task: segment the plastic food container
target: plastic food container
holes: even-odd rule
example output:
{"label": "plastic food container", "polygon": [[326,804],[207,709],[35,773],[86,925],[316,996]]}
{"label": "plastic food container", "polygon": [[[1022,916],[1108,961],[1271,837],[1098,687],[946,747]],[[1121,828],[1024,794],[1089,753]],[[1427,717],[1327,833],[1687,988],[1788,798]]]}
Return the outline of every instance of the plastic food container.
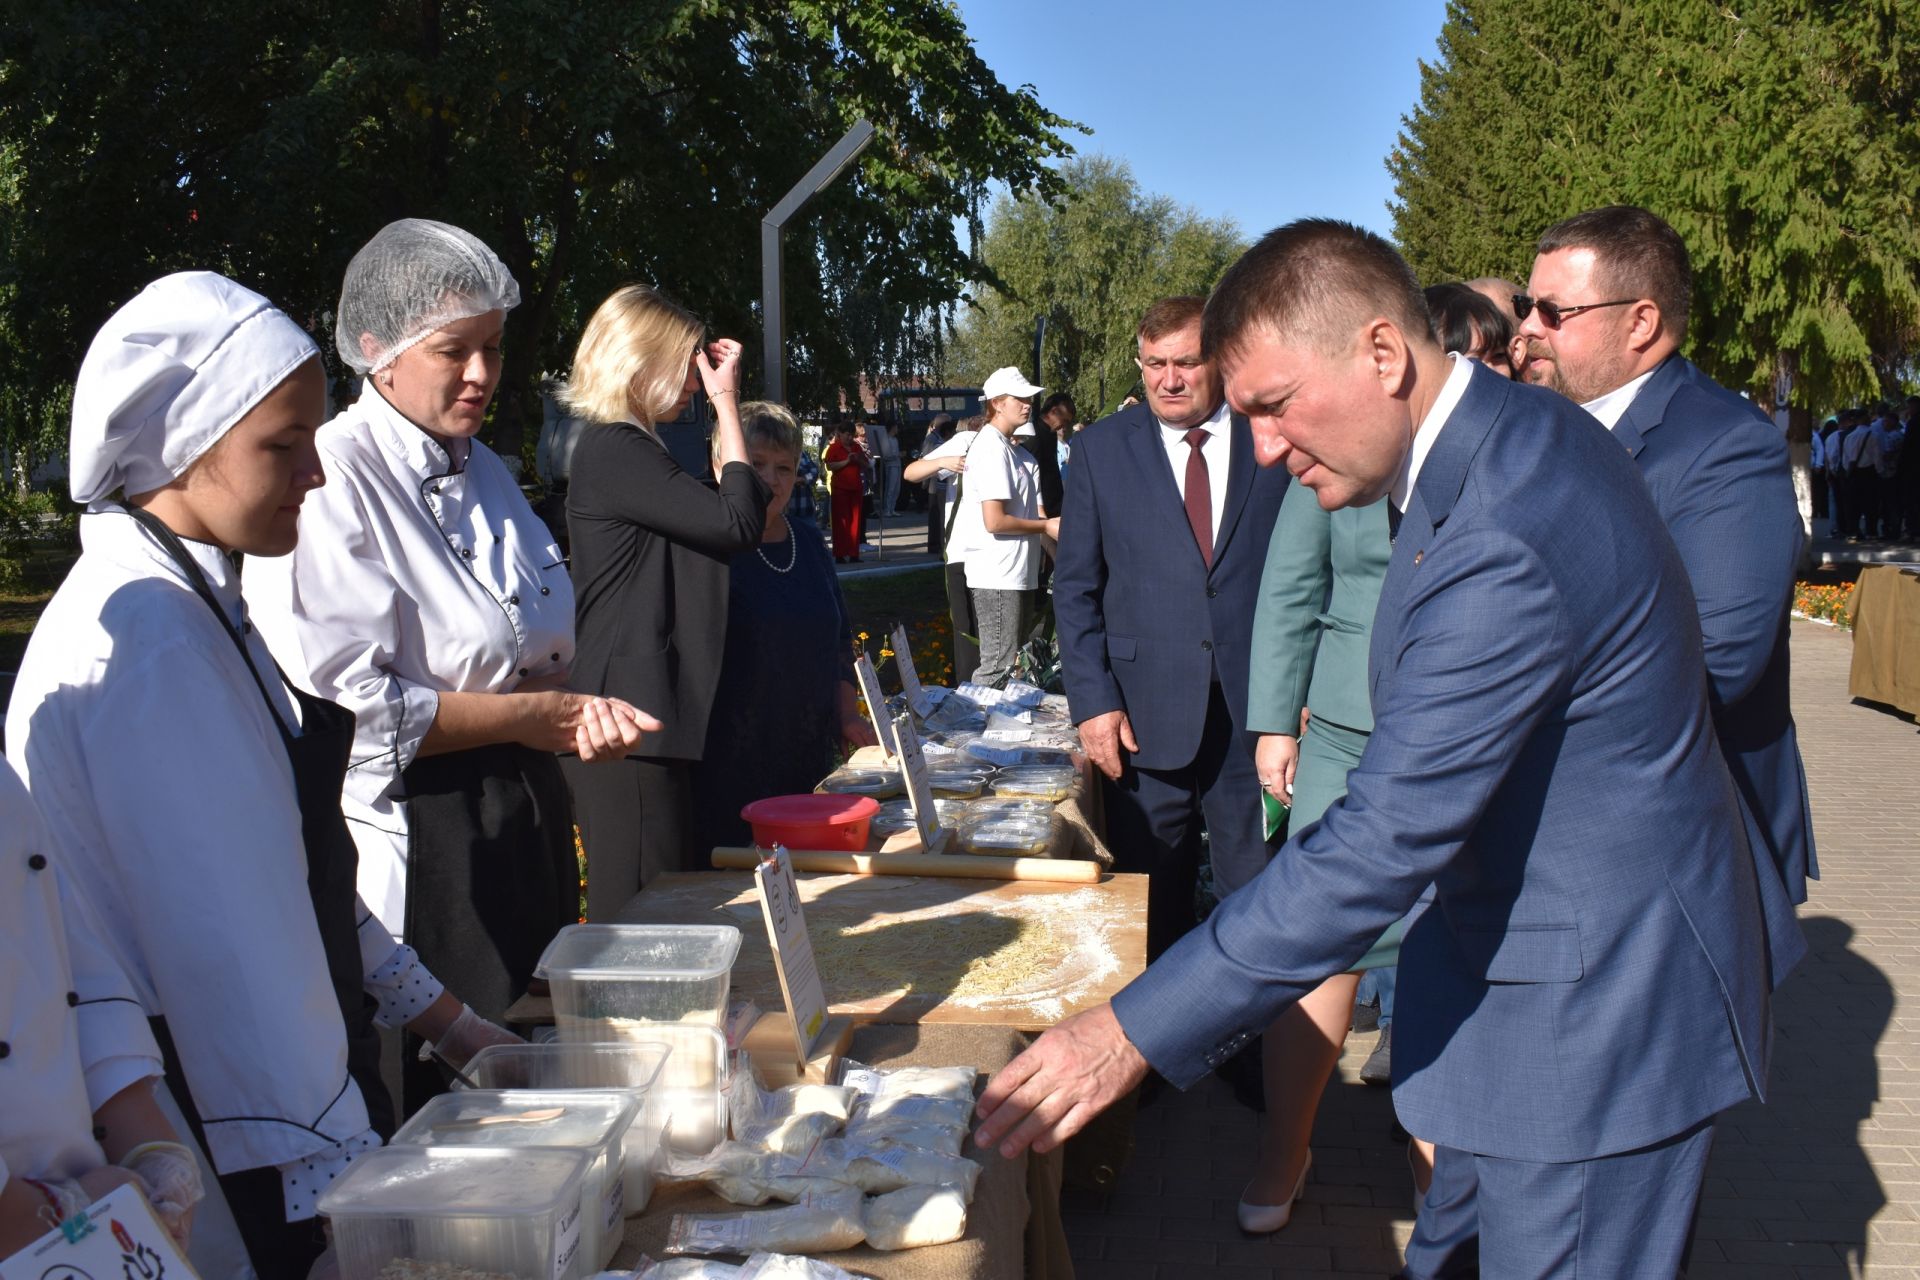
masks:
{"label": "plastic food container", "polygon": [[1011,797],[991,797],[965,803],[956,826],[989,818],[1020,816],[1024,815],[1042,818],[1051,817],[1057,811],[1054,802],[1045,800]]}
{"label": "plastic food container", "polygon": [[863,770],[841,769],[823,779],[816,788],[817,793],[861,795],[881,801],[902,795],[904,785],[898,772],[888,770]]}
{"label": "plastic food container", "polygon": [[990,768],[967,766],[959,767],[943,764],[929,768],[929,781],[931,789],[937,797],[967,799],[978,797],[986,788],[996,771]]}
{"label": "plastic food container", "polygon": [[1070,765],[1021,765],[1002,769],[992,782],[993,795],[1059,801],[1077,794],[1078,780],[1075,770]]}
{"label": "plastic food container", "polygon": [[584,1091],[474,1090],[440,1095],[428,1101],[395,1135],[389,1145],[426,1147],[561,1148],[580,1151],[589,1161],[581,1189],[581,1251],[592,1267],[606,1267],[624,1239],[626,1215],[625,1145],[641,1104],[620,1091]]}
{"label": "plastic food container", "polygon": [[805,850],[856,851],[866,849],[870,820],[879,807],[879,801],[865,794],[818,793],[764,798],[744,806],[740,816],[751,825],[755,844],[766,850],[777,844]]}
{"label": "plastic food container", "polygon": [[659,1039],[645,1034],[628,1035],[623,1029],[627,1024],[690,1021],[722,1026],[729,994],[731,969],[740,948],[741,932],[732,925],[579,924],[562,928],[544,953],[534,975],[549,980],[559,1038],[563,1041],[589,1043]]}
{"label": "plastic food container", "polygon": [[636,1041],[602,1044],[556,1042],[494,1045],[479,1051],[467,1064],[464,1074],[481,1090],[574,1090],[615,1091],[635,1102],[637,1114],[624,1142],[624,1195],[626,1212],[630,1215],[646,1209],[663,1161],[663,1144],[670,1113],[654,1088],[671,1051],[666,1043]]}
{"label": "plastic food container", "polygon": [[1064,822],[1056,815],[1021,814],[977,819],[959,828],[959,845],[964,852],[1015,857],[1050,857],[1064,831]]}
{"label": "plastic food container", "polygon": [[521,1280],[575,1280],[598,1270],[583,1248],[582,1188],[590,1161],[583,1152],[553,1148],[449,1147],[390,1146],[365,1153],[319,1197],[318,1211],[329,1218],[342,1280],[379,1280],[383,1270],[396,1262],[417,1264],[394,1269],[396,1274],[425,1273],[432,1265]]}
{"label": "plastic food container", "polygon": [[[909,800],[902,798],[882,804],[870,823],[871,834],[884,837],[916,830],[916,820]],[[934,803],[941,826],[951,828],[957,825],[965,814],[965,802],[954,799],[936,799]]]}

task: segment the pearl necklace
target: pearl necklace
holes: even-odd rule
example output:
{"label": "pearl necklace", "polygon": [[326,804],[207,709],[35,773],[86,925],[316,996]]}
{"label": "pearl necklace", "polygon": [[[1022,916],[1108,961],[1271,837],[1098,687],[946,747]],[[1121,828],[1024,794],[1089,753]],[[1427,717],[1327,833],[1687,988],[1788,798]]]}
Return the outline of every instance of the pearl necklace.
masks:
{"label": "pearl necklace", "polygon": [[791,571],[797,562],[797,545],[792,521],[788,520],[789,563],[784,567],[776,565],[765,553],[764,544],[756,546],[756,552],[765,564],[776,573],[785,574]]}

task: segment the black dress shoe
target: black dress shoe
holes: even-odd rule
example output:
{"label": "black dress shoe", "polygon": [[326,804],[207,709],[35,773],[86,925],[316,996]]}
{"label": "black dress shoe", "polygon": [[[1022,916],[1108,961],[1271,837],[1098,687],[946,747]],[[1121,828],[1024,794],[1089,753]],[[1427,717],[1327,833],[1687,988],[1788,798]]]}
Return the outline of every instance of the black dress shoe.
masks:
{"label": "black dress shoe", "polygon": [[1360,1068],[1359,1076],[1363,1083],[1374,1086],[1391,1085],[1391,1023],[1381,1031],[1376,1046]]}
{"label": "black dress shoe", "polygon": [[1375,1030],[1378,1026],[1379,1018],[1378,1006],[1371,1004],[1355,1005],[1355,1007],[1350,1025],[1350,1032],[1366,1032]]}

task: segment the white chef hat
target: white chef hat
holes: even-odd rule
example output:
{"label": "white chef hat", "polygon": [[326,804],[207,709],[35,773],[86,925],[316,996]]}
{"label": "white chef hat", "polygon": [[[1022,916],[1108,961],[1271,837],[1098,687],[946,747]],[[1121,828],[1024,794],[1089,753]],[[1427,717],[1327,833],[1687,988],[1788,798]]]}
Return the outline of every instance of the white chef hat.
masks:
{"label": "white chef hat", "polygon": [[75,386],[70,447],[70,489],[75,500],[86,504],[122,488],[130,495],[160,488],[180,475],[300,365],[319,355],[313,340],[263,296],[212,271],[171,274],[152,283],[109,318],[92,340]]}
{"label": "white chef hat", "polygon": [[[508,269],[483,241],[456,226],[423,219],[405,219],[388,224],[357,252],[347,267],[337,313],[336,346],[344,364],[363,374],[377,372],[434,331],[460,320],[494,310],[509,310],[521,301],[518,286]],[[361,349],[361,334],[371,335],[374,349],[371,355]]]}

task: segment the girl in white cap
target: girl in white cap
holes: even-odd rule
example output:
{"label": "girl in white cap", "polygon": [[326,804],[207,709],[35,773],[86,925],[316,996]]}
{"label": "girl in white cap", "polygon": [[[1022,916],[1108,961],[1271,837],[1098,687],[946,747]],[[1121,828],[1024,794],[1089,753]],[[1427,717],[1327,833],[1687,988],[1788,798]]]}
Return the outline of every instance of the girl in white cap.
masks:
{"label": "girl in white cap", "polygon": [[982,391],[987,420],[967,452],[960,508],[950,535],[965,547],[965,573],[978,631],[980,660],[973,681],[998,688],[1011,676],[1030,618],[1041,567],[1041,537],[1058,539],[1059,518],[1047,516],[1040,503],[1038,468],[1031,456],[1011,443],[1014,434],[1031,434],[1032,398],[1045,389],[1031,384],[1013,367],[1002,367],[988,376]]}
{"label": "girl in white cap", "polygon": [[[343,806],[360,853],[360,892],[375,914],[484,1015],[497,1019],[525,990],[539,957],[558,929],[578,919],[578,879],[569,796],[555,753],[568,750],[590,761],[630,751],[653,723],[623,703],[563,689],[574,655],[574,593],[562,555],[499,456],[476,438],[500,376],[505,312],[520,301],[513,276],[484,243],[454,226],[410,218],[384,227],[348,264],[335,322],[340,358],[367,377],[360,397],[316,434],[330,482],[306,500],[300,545],[287,558],[250,561],[245,576],[257,623],[281,665],[354,713],[356,723]],[[406,1053],[405,1105],[409,1111],[445,1086],[437,1071]]]}
{"label": "girl in white cap", "polygon": [[172,1093],[212,1160],[257,1272],[301,1276],[324,1244],[313,1201],[325,1184],[392,1127],[372,1024],[411,1026],[456,1061],[488,1043],[514,1039],[464,1008],[356,900],[354,851],[338,803],[353,732],[351,715],[287,683],[249,620],[232,556],[284,557],[299,540],[302,502],[325,481],[312,440],[325,408],[322,371],[311,339],[263,297],[215,274],[165,276],[113,315],[94,338],[76,383],[70,456],[72,494],[90,507],[81,522],[82,554],[35,628],[7,711],[7,746],[73,868],[71,883],[100,921],[105,942],[132,984],[132,999],[77,974],[73,1002],[151,1018]]}

